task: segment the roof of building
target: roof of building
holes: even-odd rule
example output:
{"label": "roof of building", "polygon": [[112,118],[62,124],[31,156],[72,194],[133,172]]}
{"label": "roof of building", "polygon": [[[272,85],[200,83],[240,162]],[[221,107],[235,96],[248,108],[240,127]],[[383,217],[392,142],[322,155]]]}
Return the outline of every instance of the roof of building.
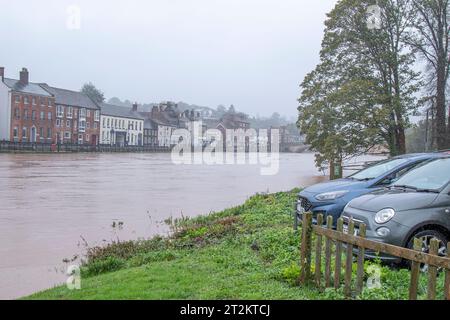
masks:
{"label": "roof of building", "polygon": [[99,109],[96,103],[89,98],[89,97],[84,94],[80,92],[52,87],[46,84],[41,84],[41,87],[48,91],[55,96],[55,100],[56,104],[60,104],[68,106],[78,107],[92,109]]}
{"label": "roof of building", "polygon": [[18,80],[6,78],[5,77],[3,82],[4,82],[6,86],[7,86],[14,91],[15,91],[28,94],[37,95],[48,97],[52,97],[52,94],[48,91],[43,88],[38,84],[29,82],[26,84],[23,83]]}
{"label": "roof of building", "polygon": [[117,117],[134,119],[139,120],[144,120],[144,117],[142,116],[137,112],[135,112],[130,108],[123,107],[105,103],[104,102],[101,106],[101,111],[102,115]]}
{"label": "roof of building", "polygon": [[144,129],[157,130],[158,128],[158,124],[154,121],[151,119],[146,119],[144,122]]}

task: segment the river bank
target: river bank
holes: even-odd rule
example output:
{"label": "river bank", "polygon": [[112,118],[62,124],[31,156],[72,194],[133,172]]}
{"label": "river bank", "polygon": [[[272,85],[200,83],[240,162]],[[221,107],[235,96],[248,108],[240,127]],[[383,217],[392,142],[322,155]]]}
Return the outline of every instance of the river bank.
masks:
{"label": "river bank", "polygon": [[[292,230],[292,212],[298,190],[274,194],[256,195],[240,206],[209,215],[172,223],[175,232],[169,237],[156,237],[147,241],[116,242],[106,246],[90,248],[87,257],[90,261],[81,268],[81,290],[70,290],[64,285],[32,295],[26,299],[161,299],[308,299],[344,299],[343,293],[332,289],[322,292],[311,287],[300,287],[297,281],[299,274],[299,256],[300,234]],[[381,289],[366,289],[358,299],[384,299],[395,300],[408,298],[409,274],[408,270],[394,270],[381,265]],[[426,281],[425,277],[421,281],[422,298],[425,293]],[[439,286],[443,287],[443,276],[439,281]]]}

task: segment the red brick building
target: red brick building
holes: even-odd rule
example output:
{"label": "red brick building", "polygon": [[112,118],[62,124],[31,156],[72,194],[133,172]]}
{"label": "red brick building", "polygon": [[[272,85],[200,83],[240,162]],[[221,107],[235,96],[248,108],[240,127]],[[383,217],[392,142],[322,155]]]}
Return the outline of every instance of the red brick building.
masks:
{"label": "red brick building", "polygon": [[0,69],[0,140],[16,142],[45,143],[54,143],[56,138],[54,128],[55,110],[55,99],[53,95],[38,84],[29,82],[29,72],[25,67],[20,71],[19,80],[11,79],[5,77],[5,70],[2,66]]}
{"label": "red brick building", "polygon": [[41,84],[42,88],[49,92],[55,97],[56,109],[54,127],[56,134],[57,142],[63,144],[70,143],[74,144],[95,145],[99,145],[100,129],[100,109],[98,105],[87,96],[79,92],[63,89],[48,86],[47,84]]}

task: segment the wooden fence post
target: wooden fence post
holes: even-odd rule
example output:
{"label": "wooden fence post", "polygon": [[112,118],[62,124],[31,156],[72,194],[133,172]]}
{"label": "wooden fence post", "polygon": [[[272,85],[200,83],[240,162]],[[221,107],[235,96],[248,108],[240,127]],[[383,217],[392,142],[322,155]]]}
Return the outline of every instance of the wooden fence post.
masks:
{"label": "wooden fence post", "polygon": [[[427,295],[429,300],[435,300],[436,298],[436,287],[437,271],[437,267],[429,265],[428,268],[428,290]],[[436,256],[438,255],[439,245],[439,240],[435,238],[433,238],[430,242],[430,248],[429,253]]]}
{"label": "wooden fence post", "polygon": [[[409,300],[417,300],[418,288],[420,272],[420,263],[413,261],[411,265],[411,276],[409,292]],[[414,250],[420,252],[422,251],[422,241],[419,239],[415,238],[414,241]]]}
{"label": "wooden fence post", "polygon": [[303,216],[302,232],[301,255],[301,266],[300,283],[304,284],[310,280],[311,274],[311,261],[312,239],[312,213],[304,213]]}
{"label": "wooden fence post", "polygon": [[[334,287],[337,291],[339,289],[342,269],[342,242],[336,240],[335,264],[334,283]],[[343,218],[339,218],[337,224],[337,231],[339,232],[343,232],[343,225],[344,221]]]}
{"label": "wooden fence post", "polygon": [[[361,246],[358,247],[357,269],[357,277],[356,292],[358,296],[362,293],[364,284],[364,270],[365,252],[365,248]],[[366,237],[366,225],[364,224],[360,224],[359,227],[359,235],[362,239]]]}
{"label": "wooden fence post", "polygon": [[[325,247],[325,256],[326,254],[325,261],[325,285],[327,288],[331,286],[331,269],[332,249],[332,241],[331,239],[327,237]],[[333,225],[333,217],[331,216],[327,216],[327,229],[332,229]]]}
{"label": "wooden fence post", "polygon": [[[446,300],[450,300],[450,270],[448,269],[446,269],[445,274],[445,284],[444,293],[444,297]],[[450,258],[450,241],[447,245],[447,257]]]}
{"label": "wooden fence post", "polygon": [[[344,293],[347,298],[351,297],[352,293],[351,291],[352,277],[353,252],[353,245],[349,244],[347,244],[346,260],[345,273],[345,284]],[[348,234],[353,236],[354,232],[354,224],[353,220],[350,219],[348,229]]]}
{"label": "wooden fence post", "polygon": [[[317,235],[316,243],[315,270],[315,279],[317,287],[320,288],[321,286],[321,275],[322,277],[321,269],[322,249],[322,237],[321,235]],[[323,225],[323,220],[324,218],[322,214],[319,214],[317,218],[317,225],[320,227],[324,226]]]}

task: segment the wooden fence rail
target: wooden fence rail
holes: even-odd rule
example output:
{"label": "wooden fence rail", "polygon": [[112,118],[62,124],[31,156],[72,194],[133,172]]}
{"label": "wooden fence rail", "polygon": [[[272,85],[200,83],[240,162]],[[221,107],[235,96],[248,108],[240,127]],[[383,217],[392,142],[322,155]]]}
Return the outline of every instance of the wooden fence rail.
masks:
{"label": "wooden fence rail", "polygon": [[[444,296],[446,300],[450,300],[450,243],[448,244],[447,257],[438,256],[439,241],[432,238],[429,253],[422,252],[422,241],[414,238],[414,250],[395,246],[366,239],[366,224],[357,224],[358,236],[354,235],[355,224],[351,219],[348,224],[348,231],[344,232],[344,221],[341,217],[337,223],[337,229],[333,230],[333,220],[331,216],[327,217],[326,227],[323,227],[324,218],[322,214],[317,216],[317,225],[313,225],[313,218],[311,213],[305,213],[302,218],[301,260],[300,264],[301,268],[300,281],[303,285],[312,281],[318,288],[322,288],[323,277],[326,288],[333,286],[337,290],[342,286],[341,277],[342,270],[344,266],[344,294],[348,298],[362,294],[364,286],[364,266],[366,249],[400,258],[411,262],[411,272],[409,291],[409,300],[417,300],[421,265],[428,265],[428,277],[427,298],[431,300],[436,299],[436,287],[438,271],[440,268],[445,274]],[[357,254],[356,263],[356,286],[352,289],[353,259],[355,253]],[[313,250],[315,252],[314,271],[314,278],[311,273],[312,255]],[[342,256],[345,250],[345,266],[342,265]],[[313,233],[316,237],[315,248],[313,249]],[[322,260],[325,260],[324,275],[322,271]],[[325,245],[324,259],[322,259],[324,241]],[[335,268],[333,273],[332,266],[333,259]],[[333,246],[335,254],[333,258]]]}

